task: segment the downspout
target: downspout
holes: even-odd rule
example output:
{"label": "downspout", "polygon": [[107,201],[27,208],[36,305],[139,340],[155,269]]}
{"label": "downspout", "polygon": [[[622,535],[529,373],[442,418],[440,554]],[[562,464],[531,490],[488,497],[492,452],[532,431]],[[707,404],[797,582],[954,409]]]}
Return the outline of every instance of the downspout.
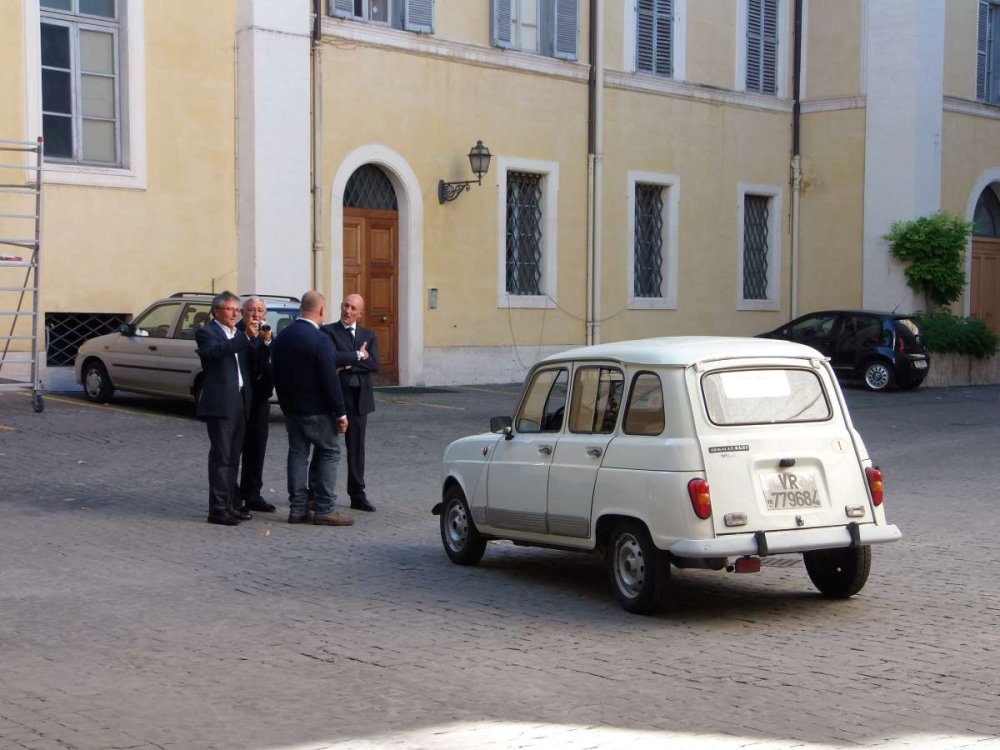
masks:
{"label": "downspout", "polygon": [[802,24],[803,0],[795,0],[794,15],[793,84],[793,104],[791,176],[792,190],[790,273],[790,319],[798,318],[799,260],[800,210],[802,178],[800,150],[800,137],[801,119],[800,106],[801,84]]}
{"label": "downspout", "polygon": [[311,45],[311,134],[312,141],[311,158],[311,194],[313,215],[312,240],[312,289],[321,289],[324,264],[323,229],[322,151],[322,0],[313,0],[313,21]]}
{"label": "downspout", "polygon": [[588,155],[587,296],[587,344],[596,344],[601,342],[601,298],[603,210],[602,190],[604,95],[604,49],[603,0],[590,0],[590,45],[591,67],[589,102]]}

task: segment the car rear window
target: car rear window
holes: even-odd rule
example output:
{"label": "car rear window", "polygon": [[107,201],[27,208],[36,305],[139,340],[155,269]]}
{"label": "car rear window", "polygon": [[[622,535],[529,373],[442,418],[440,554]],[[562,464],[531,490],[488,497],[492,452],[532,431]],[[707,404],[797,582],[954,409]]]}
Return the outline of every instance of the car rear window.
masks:
{"label": "car rear window", "polygon": [[807,422],[828,420],[831,416],[830,405],[821,381],[816,372],[806,369],[761,368],[716,371],[706,374],[702,380],[703,395],[709,419],[716,425],[739,425]]}

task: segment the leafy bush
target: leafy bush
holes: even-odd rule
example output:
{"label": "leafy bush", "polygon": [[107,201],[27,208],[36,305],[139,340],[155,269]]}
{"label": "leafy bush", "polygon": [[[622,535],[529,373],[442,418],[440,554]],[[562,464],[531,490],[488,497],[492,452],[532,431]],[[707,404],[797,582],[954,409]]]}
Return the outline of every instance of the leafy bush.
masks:
{"label": "leafy bush", "polygon": [[976,356],[981,359],[992,356],[997,353],[1000,337],[988,326],[978,319],[958,316],[946,311],[929,313],[919,313],[913,317],[921,330],[927,347],[931,352],[954,353]]}
{"label": "leafy bush", "polygon": [[892,224],[889,233],[883,237],[891,244],[891,253],[895,258],[908,263],[905,272],[908,285],[915,291],[924,293],[930,306],[946,306],[956,301],[961,295],[965,286],[964,259],[966,245],[972,230],[972,223],[940,211],[934,214],[908,221],[899,221]]}

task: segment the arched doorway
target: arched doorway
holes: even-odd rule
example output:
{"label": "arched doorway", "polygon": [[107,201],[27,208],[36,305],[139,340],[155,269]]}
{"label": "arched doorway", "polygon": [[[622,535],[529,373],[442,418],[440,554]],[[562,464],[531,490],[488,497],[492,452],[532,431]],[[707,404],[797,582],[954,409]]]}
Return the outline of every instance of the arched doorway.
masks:
{"label": "arched doorway", "polygon": [[398,229],[399,215],[395,191],[386,174],[376,165],[366,163],[353,172],[344,190],[343,213],[343,296],[356,292],[364,297],[366,310],[362,324],[374,330],[378,338],[380,365],[374,382],[379,385],[396,385],[399,381],[398,340]]}
{"label": "arched doorway", "polygon": [[992,185],[988,185],[981,193],[976,204],[973,220],[972,258],[970,280],[970,314],[984,321],[996,332],[1000,334],[1000,200]]}

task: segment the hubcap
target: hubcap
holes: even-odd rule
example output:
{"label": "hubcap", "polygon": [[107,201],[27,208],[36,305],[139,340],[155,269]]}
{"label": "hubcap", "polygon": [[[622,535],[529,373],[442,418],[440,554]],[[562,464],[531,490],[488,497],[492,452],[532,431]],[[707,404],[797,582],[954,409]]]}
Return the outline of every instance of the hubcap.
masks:
{"label": "hubcap", "polygon": [[869,386],[874,389],[882,389],[887,385],[889,376],[887,367],[882,364],[876,364],[869,367],[866,373],[866,379]]}
{"label": "hubcap", "polygon": [[641,591],[644,579],[644,559],[641,547],[636,537],[631,534],[623,534],[618,540],[615,550],[615,564],[614,568],[616,580],[622,593],[631,598],[638,596]]}
{"label": "hubcap", "polygon": [[102,379],[100,374],[94,369],[90,369],[87,373],[85,381],[87,393],[95,398],[100,392],[102,385]]}
{"label": "hubcap", "polygon": [[453,551],[458,551],[463,549],[467,541],[468,535],[468,520],[464,507],[461,502],[454,501],[448,506],[446,517],[446,532],[449,545]]}

